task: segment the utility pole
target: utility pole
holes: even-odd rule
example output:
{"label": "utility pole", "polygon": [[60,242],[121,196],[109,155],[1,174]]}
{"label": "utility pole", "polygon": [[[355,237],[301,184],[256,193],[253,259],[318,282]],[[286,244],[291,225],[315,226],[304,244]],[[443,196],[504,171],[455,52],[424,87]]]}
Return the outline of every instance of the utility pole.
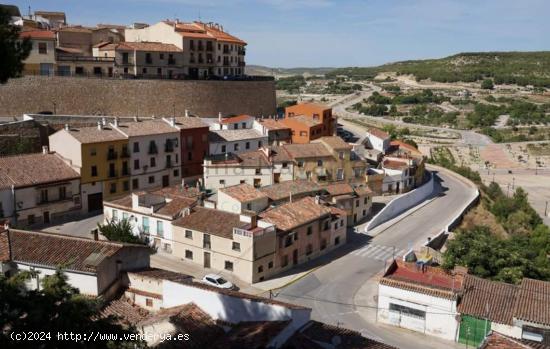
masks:
{"label": "utility pole", "polygon": [[545,211],[544,215],[547,216],[548,206],[548,201],[546,201],[545,206]]}

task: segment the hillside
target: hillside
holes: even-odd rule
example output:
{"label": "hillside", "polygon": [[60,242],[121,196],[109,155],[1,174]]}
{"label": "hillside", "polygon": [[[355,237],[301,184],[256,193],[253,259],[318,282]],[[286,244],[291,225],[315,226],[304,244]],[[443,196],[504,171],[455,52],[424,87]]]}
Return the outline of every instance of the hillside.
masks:
{"label": "hillside", "polygon": [[304,75],[323,75],[329,73],[337,68],[326,67],[312,68],[301,67],[293,68],[275,68],[257,65],[247,65],[245,69],[247,75],[256,75],[269,76],[274,75],[278,77],[281,76]]}
{"label": "hillside", "polygon": [[382,65],[377,67],[358,67],[340,68],[327,73],[327,77],[334,77],[338,75],[345,75],[357,79],[367,79],[372,78],[381,72],[395,72],[399,74],[412,74],[419,80],[429,79],[439,82],[472,82],[481,80],[485,78],[493,78],[496,84],[506,83],[522,85],[532,85],[542,87],[550,87],[550,51],[542,51],[540,52],[495,52],[473,53],[462,53],[444,58],[438,59],[404,61]]}

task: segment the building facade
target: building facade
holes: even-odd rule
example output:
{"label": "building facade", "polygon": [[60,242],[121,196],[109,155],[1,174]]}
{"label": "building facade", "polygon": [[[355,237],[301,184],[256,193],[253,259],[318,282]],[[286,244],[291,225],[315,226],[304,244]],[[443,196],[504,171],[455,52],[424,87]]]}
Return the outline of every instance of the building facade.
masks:
{"label": "building facade", "polygon": [[24,61],[24,66],[23,70],[24,74],[41,75],[53,75],[56,67],[55,44],[56,46],[55,32],[47,30],[30,30],[20,32],[20,38],[29,40],[31,44],[31,50],[28,57]]}
{"label": "building facade", "polygon": [[291,129],[292,137],[292,143],[303,144],[322,137],[335,135],[337,119],[332,114],[332,110],[330,107],[313,103],[301,103],[296,105],[285,108],[285,118],[280,121]]}

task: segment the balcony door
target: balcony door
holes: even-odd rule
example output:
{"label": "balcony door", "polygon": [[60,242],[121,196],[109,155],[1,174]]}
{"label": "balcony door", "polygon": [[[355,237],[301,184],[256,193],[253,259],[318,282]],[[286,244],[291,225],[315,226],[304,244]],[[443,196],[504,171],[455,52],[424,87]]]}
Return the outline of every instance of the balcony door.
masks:
{"label": "balcony door", "polygon": [[211,254],[208,252],[204,252],[204,267],[206,268],[210,268],[211,266]]}

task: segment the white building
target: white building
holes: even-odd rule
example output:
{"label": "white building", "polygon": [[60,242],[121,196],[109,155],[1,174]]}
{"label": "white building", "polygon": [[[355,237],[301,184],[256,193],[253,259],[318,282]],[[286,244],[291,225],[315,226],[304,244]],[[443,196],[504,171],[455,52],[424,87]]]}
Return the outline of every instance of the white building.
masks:
{"label": "white building", "polygon": [[258,213],[262,211],[268,207],[268,196],[251,185],[246,183],[244,183],[219,189],[217,196],[217,209],[240,214],[244,211],[251,211]]}
{"label": "white building", "polygon": [[459,292],[462,287],[463,275],[459,273],[446,273],[440,268],[418,266],[413,263],[407,263],[394,260],[380,280],[378,292],[378,307],[377,320],[380,322],[452,341],[455,341],[458,335],[457,304]]}
{"label": "white building", "polygon": [[210,132],[209,137],[209,155],[224,155],[227,153],[231,153],[238,154],[242,152],[256,150],[268,144],[268,137],[257,130],[251,129],[234,129],[230,130],[215,130]]}
{"label": "white building", "polygon": [[115,121],[111,126],[123,135],[128,138],[130,158],[130,174],[132,178],[132,190],[143,189],[161,186],[165,187],[176,184],[181,181],[180,167],[180,132],[175,126],[175,120],[171,119],[172,124],[163,120],[147,120],[129,123],[120,124],[116,118]]}
{"label": "white building", "polygon": [[248,115],[243,114],[243,115],[232,116],[226,117],[222,117],[222,113],[219,113],[217,120],[205,118],[202,120],[206,120],[209,124],[211,130],[228,130],[245,129],[249,129],[253,128],[255,117]]}
{"label": "white building", "polygon": [[374,128],[370,128],[367,130],[365,142],[367,142],[367,146],[373,149],[380,151],[384,153],[390,148],[391,138],[389,134],[381,130]]}
{"label": "white building", "polygon": [[68,165],[55,153],[49,153],[45,146],[42,153],[20,155],[0,157],[0,218],[7,218],[14,224],[20,227],[47,224],[71,217],[79,215],[81,210],[80,175]]}

